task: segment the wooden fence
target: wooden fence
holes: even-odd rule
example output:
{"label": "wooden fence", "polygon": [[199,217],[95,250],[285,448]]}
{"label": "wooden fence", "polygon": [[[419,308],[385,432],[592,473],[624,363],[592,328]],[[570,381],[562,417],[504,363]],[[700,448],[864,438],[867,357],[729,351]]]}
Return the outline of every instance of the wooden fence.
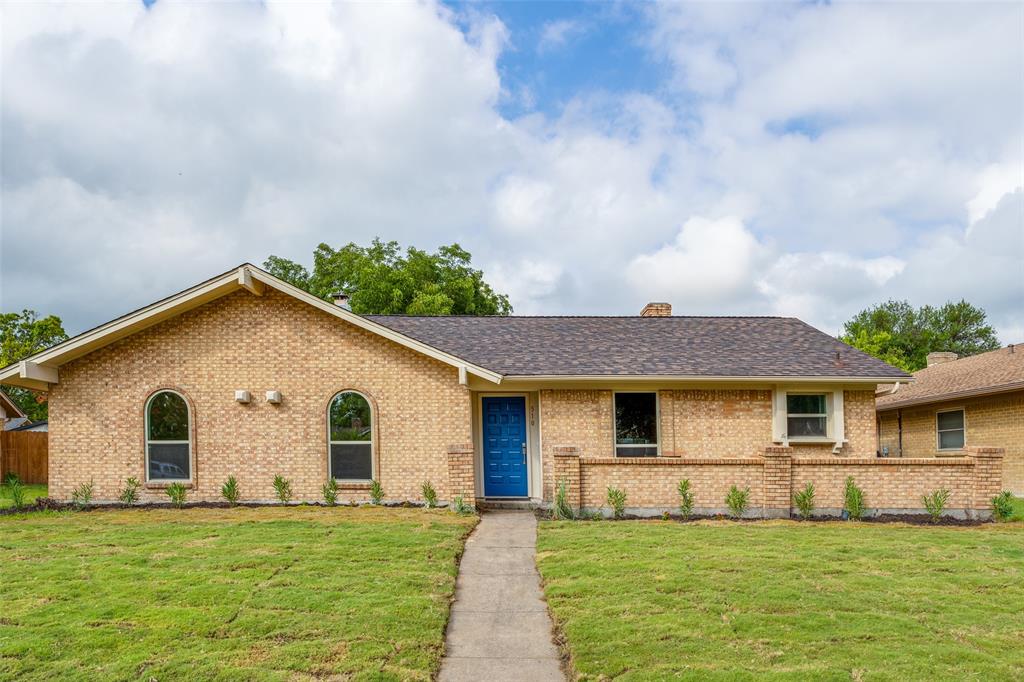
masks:
{"label": "wooden fence", "polygon": [[16,473],[25,484],[48,484],[48,432],[14,431],[0,432],[0,476],[4,477],[9,473]]}

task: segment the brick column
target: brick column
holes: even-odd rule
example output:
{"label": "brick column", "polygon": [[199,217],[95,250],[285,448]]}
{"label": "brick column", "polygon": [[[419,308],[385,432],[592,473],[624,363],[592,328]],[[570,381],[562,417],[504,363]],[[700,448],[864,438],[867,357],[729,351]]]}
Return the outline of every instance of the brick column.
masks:
{"label": "brick column", "polygon": [[764,493],[763,497],[764,501],[763,515],[767,518],[788,518],[791,512],[792,484],[792,448],[772,445],[765,448],[763,456],[765,461],[763,476]]}
{"label": "brick column", "polygon": [[447,447],[449,479],[449,502],[457,495],[462,495],[466,504],[475,505],[474,449],[472,444],[452,444]]}
{"label": "brick column", "polygon": [[967,456],[974,461],[973,474],[974,479],[971,509],[985,517],[991,515],[991,499],[1000,493],[1002,486],[1002,466],[1004,454],[1004,448],[980,446],[967,446]]}
{"label": "brick column", "polygon": [[581,479],[579,455],[579,449],[575,446],[554,446],[553,450],[554,460],[554,494],[556,494],[561,481],[565,479],[568,502],[573,509],[579,509],[581,505]]}

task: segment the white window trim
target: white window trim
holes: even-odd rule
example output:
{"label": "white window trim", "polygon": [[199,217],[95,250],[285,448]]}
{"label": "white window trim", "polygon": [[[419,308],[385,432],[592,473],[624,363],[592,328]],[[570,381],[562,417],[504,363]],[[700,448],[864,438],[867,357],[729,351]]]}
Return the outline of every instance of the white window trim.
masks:
{"label": "white window trim", "polygon": [[[837,452],[847,441],[845,434],[845,415],[844,390],[831,387],[783,386],[776,386],[773,392],[773,442],[788,446],[790,442],[800,444],[834,444],[833,453]],[[788,403],[787,398],[788,394],[799,395],[826,395],[826,435],[822,437],[788,437]],[[810,415],[801,415],[795,414],[791,416],[821,416],[820,414]]]}
{"label": "white window trim", "polygon": [[[327,406],[327,464],[329,476],[338,483],[351,483],[362,484],[369,483],[377,477],[376,433],[377,417],[375,413],[373,402],[366,395],[359,391],[350,389],[345,389],[333,395]],[[331,440],[331,406],[338,397],[349,393],[358,395],[365,400],[369,408],[371,421],[370,430],[370,440],[348,441],[337,441]],[[336,444],[341,445],[351,444],[364,445],[369,444],[371,457],[371,479],[340,479],[334,477],[331,458],[331,446]]]}
{"label": "white window trim", "polygon": [[[656,452],[655,457],[661,457],[661,416],[660,395],[660,391],[626,390],[613,390],[612,421],[612,454],[616,457],[621,456],[617,453],[619,448],[650,448],[651,444],[618,444],[617,440],[616,401],[617,394],[630,393],[653,394],[655,398],[656,440],[655,446]],[[650,457],[653,455],[637,455],[640,457]]]}
{"label": "white window trim", "polygon": [[[966,431],[967,433],[966,410],[962,407],[941,410],[935,412],[936,446],[936,451],[941,452],[956,452],[964,450],[967,446]],[[957,429],[939,429],[939,415],[944,414],[953,413],[959,411],[962,415],[962,427]],[[940,434],[943,433],[953,432],[954,431],[962,431],[963,435],[963,445],[959,447],[945,448],[940,447]]]}
{"label": "white window trim", "polygon": [[[192,483],[194,479],[193,442],[193,416],[191,406],[188,399],[181,392],[171,389],[161,389],[154,392],[146,401],[144,413],[144,446],[145,482],[157,484]],[[189,436],[189,440],[150,440],[150,409],[152,401],[159,395],[164,393],[171,393],[181,398],[185,404],[188,417],[187,427]],[[149,448],[152,443],[161,444],[188,444],[189,477],[182,479],[172,479],[166,478],[150,479],[150,455]]]}

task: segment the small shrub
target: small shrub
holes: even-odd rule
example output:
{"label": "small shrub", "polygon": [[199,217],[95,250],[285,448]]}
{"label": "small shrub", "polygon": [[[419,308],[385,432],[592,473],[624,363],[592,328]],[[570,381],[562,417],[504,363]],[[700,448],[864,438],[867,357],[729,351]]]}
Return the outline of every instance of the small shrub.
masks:
{"label": "small shrub", "polygon": [[327,506],[335,506],[337,502],[338,490],[338,486],[337,481],[333,478],[331,478],[323,485],[322,490],[324,501]]}
{"label": "small shrub", "polygon": [[421,491],[427,507],[429,509],[433,508],[437,506],[437,494],[435,489],[430,481],[425,481],[421,486]]}
{"label": "small shrub", "polygon": [[291,485],[289,480],[280,475],[276,475],[273,484],[277,498],[281,503],[286,504],[291,500],[292,494]]}
{"label": "small shrub", "polygon": [[853,476],[846,478],[844,492],[844,510],[847,514],[849,519],[854,520],[859,520],[863,517],[865,510],[864,491],[856,485]]}
{"label": "small shrub", "polygon": [[688,478],[678,481],[677,491],[680,499],[679,507],[680,513],[683,519],[688,519],[692,516],[694,504],[694,495],[691,489],[691,484]]}
{"label": "small shrub", "polygon": [[627,497],[624,490],[610,486],[607,489],[607,501],[613,512],[613,518],[621,520],[624,516]]}
{"label": "small shrub", "polygon": [[667,521],[671,519],[670,513],[667,510],[662,513],[662,520]]}
{"label": "small shrub", "polygon": [[187,496],[187,488],[179,481],[168,486],[165,491],[171,502],[176,508],[182,508],[185,504]]}
{"label": "small shrub", "polygon": [[125,484],[119,493],[118,498],[121,503],[129,506],[138,502],[141,485],[139,481],[133,477],[126,479]]}
{"label": "small shrub", "polygon": [[567,482],[563,477],[559,482],[556,493],[552,514],[556,520],[571,520],[575,518],[575,513],[568,500]]}
{"label": "small shrub", "polygon": [[13,508],[18,511],[24,510],[26,499],[26,491],[24,486],[19,479],[16,477],[6,484],[12,503]]}
{"label": "small shrub", "polygon": [[18,474],[14,472],[8,472],[3,478],[2,484],[8,486],[17,483],[21,482],[20,478]]}
{"label": "small shrub", "polygon": [[810,518],[812,513],[815,508],[815,489],[812,483],[808,482],[805,487],[794,494],[793,500],[801,519],[806,520]]}
{"label": "small shrub", "polygon": [[234,476],[229,476],[225,483],[222,485],[221,492],[223,498],[232,506],[236,505],[240,496],[240,492],[237,480]]}
{"label": "small shrub", "polygon": [[384,497],[384,491],[380,483],[376,479],[372,479],[369,491],[371,499],[371,503],[375,505],[380,505]]}
{"label": "small shrub", "polygon": [[468,505],[461,494],[453,498],[451,505],[452,510],[456,513],[461,514],[470,514],[473,510],[472,506]]}
{"label": "small shrub", "polygon": [[72,491],[72,499],[73,503],[77,508],[81,509],[89,505],[92,499],[94,488],[94,483],[92,479],[87,483],[82,483]]}
{"label": "small shrub", "polygon": [[734,518],[741,518],[746,511],[749,505],[750,489],[748,488],[741,490],[737,488],[734,484],[728,492],[725,500],[730,514]]}
{"label": "small shrub", "polygon": [[951,495],[949,489],[941,489],[933,491],[931,494],[924,495],[922,498],[923,503],[933,523],[939,522],[945,509]]}
{"label": "small shrub", "polygon": [[1002,491],[1000,494],[992,498],[993,515],[996,520],[1001,521],[1008,521],[1014,515],[1013,496],[1010,491]]}

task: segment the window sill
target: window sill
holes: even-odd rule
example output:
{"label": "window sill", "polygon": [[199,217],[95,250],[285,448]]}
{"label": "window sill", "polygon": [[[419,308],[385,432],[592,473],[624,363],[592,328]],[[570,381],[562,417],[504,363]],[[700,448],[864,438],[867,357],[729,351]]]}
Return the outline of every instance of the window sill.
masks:
{"label": "window sill", "polygon": [[789,443],[804,444],[833,444],[837,441],[833,438],[823,437],[804,437],[800,438],[788,438]]}
{"label": "window sill", "polygon": [[335,479],[335,481],[340,489],[348,489],[367,490],[371,488],[372,484],[370,481],[350,481]]}
{"label": "window sill", "polygon": [[187,489],[192,489],[196,486],[193,482],[186,480],[168,480],[164,481],[148,481],[142,486],[146,489],[165,489],[174,484],[180,484]]}

